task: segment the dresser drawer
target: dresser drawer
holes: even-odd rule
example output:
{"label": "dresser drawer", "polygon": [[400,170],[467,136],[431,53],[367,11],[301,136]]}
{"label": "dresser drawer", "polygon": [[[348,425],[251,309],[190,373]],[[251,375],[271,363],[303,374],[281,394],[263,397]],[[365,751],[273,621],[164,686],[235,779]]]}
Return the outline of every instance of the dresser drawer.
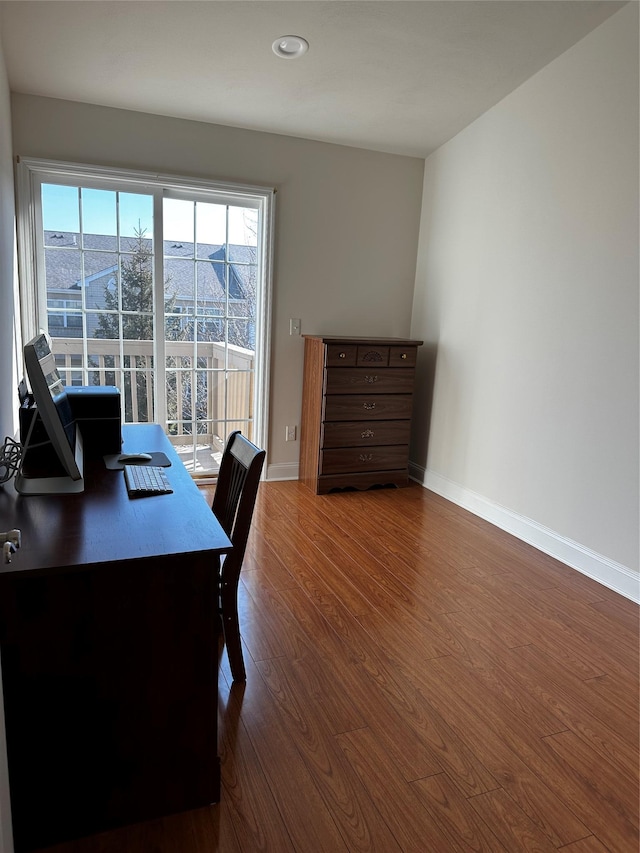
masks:
{"label": "dresser drawer", "polygon": [[366,345],[358,345],[357,350],[357,366],[375,366],[386,367],[389,359],[389,346],[379,346],[368,344]]}
{"label": "dresser drawer", "polygon": [[408,455],[408,445],[376,446],[365,448],[345,448],[324,450],[321,455],[321,474],[325,475],[351,472],[378,471],[406,468]]}
{"label": "dresser drawer", "polygon": [[364,418],[368,420],[409,419],[411,415],[412,405],[412,394],[382,395],[372,394],[368,395],[360,394],[349,395],[331,394],[324,397],[324,404],[323,421],[351,421],[360,420]]}
{"label": "dresser drawer", "polygon": [[326,367],[337,366],[342,367],[355,366],[357,361],[357,345],[345,345],[333,344],[326,347]]}
{"label": "dresser drawer", "polygon": [[412,347],[392,346],[389,349],[389,367],[400,367],[411,368],[415,367],[417,359],[417,347],[413,346]]}
{"label": "dresser drawer", "polygon": [[325,448],[360,446],[409,444],[411,421],[407,420],[391,420],[388,421],[325,422],[322,429],[321,446]]}
{"label": "dresser drawer", "polygon": [[377,394],[386,393],[406,393],[410,394],[413,390],[415,369],[400,370],[393,368],[350,368],[342,369],[333,367],[327,369],[325,380],[325,390],[327,394],[334,394],[373,393]]}

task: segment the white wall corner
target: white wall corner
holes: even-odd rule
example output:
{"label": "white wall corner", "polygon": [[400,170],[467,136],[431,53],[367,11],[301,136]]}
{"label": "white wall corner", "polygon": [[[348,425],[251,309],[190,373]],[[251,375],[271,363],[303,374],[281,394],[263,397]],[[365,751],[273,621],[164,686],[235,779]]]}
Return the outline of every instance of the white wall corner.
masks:
{"label": "white wall corner", "polygon": [[521,540],[631,600],[640,604],[640,575],[635,571],[549,529],[532,520],[496,503],[485,497],[452,481],[432,470],[410,463],[410,477],[424,487],[491,523]]}

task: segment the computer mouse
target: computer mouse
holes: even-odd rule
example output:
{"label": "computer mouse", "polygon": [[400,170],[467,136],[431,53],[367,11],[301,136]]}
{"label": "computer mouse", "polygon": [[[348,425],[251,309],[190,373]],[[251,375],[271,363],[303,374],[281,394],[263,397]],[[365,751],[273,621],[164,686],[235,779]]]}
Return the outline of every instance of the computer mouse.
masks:
{"label": "computer mouse", "polygon": [[137,453],[123,453],[118,457],[118,461],[122,463],[127,463],[144,462],[151,461],[152,455],[144,452],[139,452]]}

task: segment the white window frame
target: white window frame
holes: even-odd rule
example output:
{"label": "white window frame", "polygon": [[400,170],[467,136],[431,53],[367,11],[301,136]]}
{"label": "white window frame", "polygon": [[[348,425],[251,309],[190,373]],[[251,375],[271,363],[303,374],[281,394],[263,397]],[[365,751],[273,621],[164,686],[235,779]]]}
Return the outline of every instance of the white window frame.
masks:
{"label": "white window frame", "polygon": [[[43,183],[77,183],[89,188],[144,192],[154,197],[154,246],[164,246],[161,230],[163,197],[177,196],[223,204],[237,203],[259,209],[261,226],[258,235],[258,277],[260,284],[256,302],[256,365],[255,378],[256,400],[254,416],[254,439],[261,448],[267,449],[268,438],[274,224],[275,218],[275,189],[227,182],[32,158],[19,157],[17,161],[17,226],[22,338],[27,342],[42,329],[46,329],[46,298],[43,279],[39,281],[39,271],[44,269],[44,258],[39,256],[36,234],[42,233],[41,187]],[[156,252],[154,276],[157,299],[162,299],[161,253]],[[160,409],[155,413],[160,422],[164,423],[164,397],[156,386],[155,397]],[[164,366],[163,341],[159,339],[158,363]]]}

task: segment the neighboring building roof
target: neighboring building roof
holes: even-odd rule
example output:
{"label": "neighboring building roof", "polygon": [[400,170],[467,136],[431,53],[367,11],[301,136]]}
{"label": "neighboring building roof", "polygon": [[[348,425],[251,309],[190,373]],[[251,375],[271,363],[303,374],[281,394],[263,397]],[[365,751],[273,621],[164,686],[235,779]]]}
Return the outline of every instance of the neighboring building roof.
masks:
{"label": "neighboring building roof", "polygon": [[[196,245],[198,265],[197,285],[199,302],[219,302],[224,300],[226,292],[225,277],[228,271],[230,300],[250,298],[255,289],[256,251],[253,247],[232,244],[226,245],[201,243]],[[80,235],[72,232],[44,231],[47,291],[60,293],[81,289],[80,250]],[[183,261],[194,258],[194,243],[167,240],[163,245],[167,278],[165,285],[167,294],[182,303],[194,300],[193,265]],[[102,276],[112,279],[117,266],[117,237],[105,235],[85,234],[81,236],[84,250],[84,280],[98,281]],[[134,252],[138,244],[138,239],[126,237],[120,240],[121,252]],[[145,240],[151,249],[152,240]]]}

